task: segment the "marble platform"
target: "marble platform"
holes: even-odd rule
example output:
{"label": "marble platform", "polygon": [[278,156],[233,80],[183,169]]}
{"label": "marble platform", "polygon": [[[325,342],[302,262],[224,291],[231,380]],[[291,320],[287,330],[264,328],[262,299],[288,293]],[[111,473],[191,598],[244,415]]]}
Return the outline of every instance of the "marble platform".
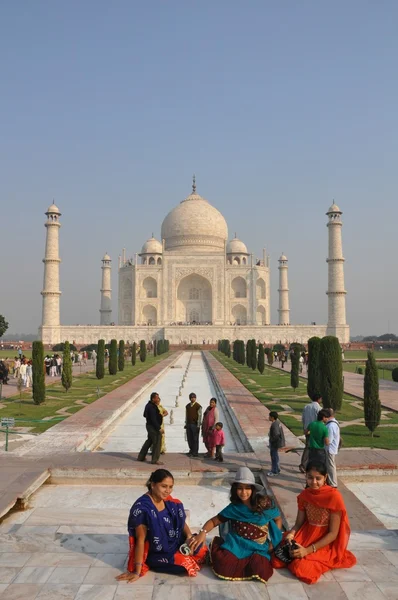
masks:
{"label": "marble platform", "polygon": [[[0,525],[0,600],[118,600],[124,598],[139,600],[168,600],[177,594],[180,600],[303,600],[323,598],[327,600],[398,600],[398,532],[388,530],[353,532],[349,547],[357,556],[359,564],[352,569],[329,572],[314,586],[308,586],[298,581],[285,569],[276,571],[267,585],[257,582],[226,582],[215,577],[209,567],[204,567],[196,578],[172,576],[150,572],[135,584],[117,583],[115,577],[124,570],[128,545],[126,522],[131,503],[145,490],[143,486],[72,486],[44,485],[32,498],[27,511],[10,514]],[[228,501],[228,486],[186,486],[177,484],[173,493],[182,500],[190,512],[191,528],[198,527],[212,515],[216,514]]]}

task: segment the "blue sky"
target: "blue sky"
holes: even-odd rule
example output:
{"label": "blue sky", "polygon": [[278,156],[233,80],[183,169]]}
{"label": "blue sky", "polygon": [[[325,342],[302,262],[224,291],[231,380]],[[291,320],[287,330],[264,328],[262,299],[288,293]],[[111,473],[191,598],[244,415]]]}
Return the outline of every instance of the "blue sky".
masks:
{"label": "blue sky", "polygon": [[123,246],[131,256],[153,232],[158,238],[163,217],[190,192],[192,172],[196,173],[198,191],[224,214],[232,238],[235,231],[257,256],[265,245],[272,259],[272,322],[277,322],[277,259],[283,250],[288,257],[292,323],[327,322],[327,234],[325,213],[334,198],[344,213],[343,244],[346,263],[347,314],[352,334],[398,331],[396,262],[398,113],[397,109],[398,5],[395,1],[282,2],[219,0],[152,2],[86,0],[70,2],[7,0],[0,4],[0,40],[1,64],[0,123],[1,279],[0,312],[10,321],[10,331],[34,332],[40,323],[45,211],[53,197],[63,213],[61,235],[61,313],[63,324],[99,322],[100,260],[106,250],[112,255],[115,318],[117,310],[117,257]]}

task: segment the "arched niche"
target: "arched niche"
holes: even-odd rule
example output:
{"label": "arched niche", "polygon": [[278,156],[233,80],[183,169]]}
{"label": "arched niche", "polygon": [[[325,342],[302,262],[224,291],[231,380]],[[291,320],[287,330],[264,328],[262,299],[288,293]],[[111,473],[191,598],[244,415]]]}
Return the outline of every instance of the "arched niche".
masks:
{"label": "arched niche", "polygon": [[232,296],[235,298],[246,298],[247,296],[247,285],[245,279],[242,277],[237,277],[232,280],[231,284],[232,292]]}
{"label": "arched niche", "polygon": [[260,278],[256,282],[256,297],[259,299],[265,299],[266,297],[266,285],[264,280]]}
{"label": "arched niche", "polygon": [[151,265],[155,265],[156,262],[154,257],[152,255],[149,259],[148,264]]}
{"label": "arched niche", "polygon": [[256,312],[256,321],[257,325],[265,325],[266,321],[266,312],[264,307],[262,306],[258,306]]}
{"label": "arched niche", "polygon": [[142,285],[143,287],[144,293],[144,297],[151,298],[157,298],[157,284],[156,280],[152,277],[146,277],[143,281]]}
{"label": "arched niche", "polygon": [[[198,323],[212,322],[212,288],[211,283],[204,277],[194,273],[181,279],[177,289],[176,308],[176,322],[192,322],[193,320]],[[191,319],[192,315],[197,318]]]}
{"label": "arched niche", "polygon": [[156,308],[152,305],[145,305],[142,311],[142,321],[143,319],[145,325],[156,325],[157,323],[157,312]]}
{"label": "arched niche", "polygon": [[247,323],[247,312],[246,308],[242,305],[237,304],[239,305],[235,305],[232,309],[232,320],[234,324],[239,325],[246,325]]}
{"label": "arched niche", "polygon": [[241,264],[240,257],[237,256],[233,258],[233,264],[235,265],[239,265]]}
{"label": "arched niche", "polygon": [[157,262],[158,265],[161,265],[162,264],[162,260],[161,257],[158,257]]}
{"label": "arched niche", "polygon": [[132,280],[129,278],[127,278],[123,280],[122,287],[122,297],[124,300],[128,300],[132,298]]}

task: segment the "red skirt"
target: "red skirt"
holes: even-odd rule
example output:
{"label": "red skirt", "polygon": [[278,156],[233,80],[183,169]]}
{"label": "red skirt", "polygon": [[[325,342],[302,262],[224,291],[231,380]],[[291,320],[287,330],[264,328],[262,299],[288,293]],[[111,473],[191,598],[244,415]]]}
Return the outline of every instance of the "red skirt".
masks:
{"label": "red skirt", "polygon": [[255,553],[248,557],[243,559],[239,559],[232,553],[221,547],[223,540],[219,537],[215,537],[211,545],[210,553],[213,572],[219,577],[223,579],[241,581],[255,579],[259,580],[265,583],[269,580],[273,573],[273,568],[270,561],[265,557],[259,554]]}

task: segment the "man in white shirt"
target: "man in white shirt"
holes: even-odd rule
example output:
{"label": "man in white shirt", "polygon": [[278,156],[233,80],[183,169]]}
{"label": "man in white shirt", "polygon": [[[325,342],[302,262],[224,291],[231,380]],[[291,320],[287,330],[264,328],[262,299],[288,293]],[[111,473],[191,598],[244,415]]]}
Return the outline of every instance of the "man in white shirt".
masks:
{"label": "man in white shirt", "polygon": [[305,448],[303,452],[301,462],[299,466],[299,470],[304,474],[309,457],[309,434],[306,433],[308,429],[310,423],[317,420],[318,413],[321,409],[320,403],[322,399],[319,394],[315,394],[311,402],[304,407],[302,415],[302,420],[303,430],[305,435],[306,441]]}
{"label": "man in white shirt", "polygon": [[329,441],[329,445],[325,446],[326,456],[326,464],[328,475],[328,484],[332,487],[337,487],[337,478],[336,457],[339,451],[340,439],[340,429],[338,421],[334,418],[334,410],[331,408],[326,409],[330,415],[326,425],[329,433],[328,437]]}

